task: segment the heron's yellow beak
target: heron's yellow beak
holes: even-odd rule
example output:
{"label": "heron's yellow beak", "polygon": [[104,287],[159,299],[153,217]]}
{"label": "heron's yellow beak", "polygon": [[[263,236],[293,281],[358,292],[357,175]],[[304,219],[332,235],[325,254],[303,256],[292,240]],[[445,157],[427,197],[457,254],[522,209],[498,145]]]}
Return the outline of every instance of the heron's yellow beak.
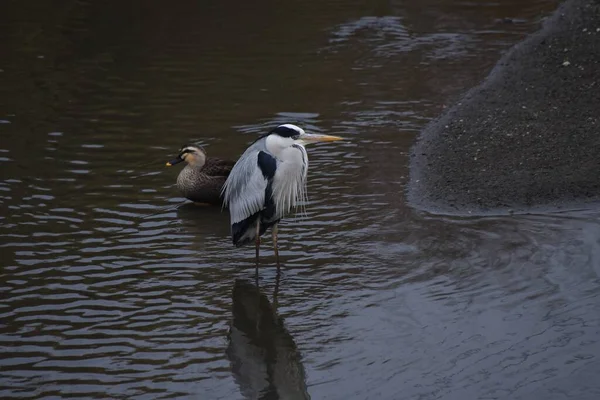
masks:
{"label": "heron's yellow beak", "polygon": [[343,140],[343,138],[337,136],[317,134],[304,134],[300,136],[299,141],[300,141],[305,144],[321,142],[330,142]]}

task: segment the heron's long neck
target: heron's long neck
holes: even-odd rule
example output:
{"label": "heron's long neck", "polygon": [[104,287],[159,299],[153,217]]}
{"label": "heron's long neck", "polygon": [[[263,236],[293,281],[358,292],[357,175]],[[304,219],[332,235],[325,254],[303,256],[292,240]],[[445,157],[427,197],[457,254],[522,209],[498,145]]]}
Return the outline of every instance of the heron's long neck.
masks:
{"label": "heron's long neck", "polygon": [[272,186],[273,198],[276,206],[277,214],[282,217],[301,201],[306,199],[306,181],[308,166],[308,158],[305,148],[298,143],[282,150],[278,157],[278,163]]}

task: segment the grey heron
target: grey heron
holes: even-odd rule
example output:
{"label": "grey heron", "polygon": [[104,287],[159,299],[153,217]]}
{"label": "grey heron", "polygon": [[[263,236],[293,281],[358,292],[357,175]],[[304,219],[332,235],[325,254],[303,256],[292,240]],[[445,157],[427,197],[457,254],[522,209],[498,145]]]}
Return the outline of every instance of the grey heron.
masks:
{"label": "grey heron", "polygon": [[278,268],[279,258],[277,243],[278,223],[294,207],[306,198],[306,183],[308,168],[308,157],[304,144],[342,140],[340,137],[320,134],[309,134],[299,127],[291,124],[284,124],[278,126],[252,143],[235,164],[223,187],[224,205],[229,208],[231,225],[232,242],[237,247],[245,245],[254,241],[256,248],[256,267],[258,273],[260,238],[268,229],[272,227],[273,244]]}

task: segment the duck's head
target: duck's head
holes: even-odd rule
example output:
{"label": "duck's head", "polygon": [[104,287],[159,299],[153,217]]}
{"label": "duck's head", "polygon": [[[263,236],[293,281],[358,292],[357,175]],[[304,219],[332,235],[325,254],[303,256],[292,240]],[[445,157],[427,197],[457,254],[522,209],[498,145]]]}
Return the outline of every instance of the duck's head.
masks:
{"label": "duck's head", "polygon": [[166,163],[167,166],[171,166],[179,163],[183,161],[187,162],[189,165],[200,168],[205,164],[206,159],[206,155],[203,149],[196,145],[184,145],[180,150],[178,156],[174,159]]}

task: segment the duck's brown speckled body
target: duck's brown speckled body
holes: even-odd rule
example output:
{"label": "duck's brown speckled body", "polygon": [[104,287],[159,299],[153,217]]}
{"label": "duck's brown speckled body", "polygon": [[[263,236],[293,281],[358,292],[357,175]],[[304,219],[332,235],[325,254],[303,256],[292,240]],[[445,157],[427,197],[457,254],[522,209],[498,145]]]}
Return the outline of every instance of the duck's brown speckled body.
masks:
{"label": "duck's brown speckled body", "polygon": [[185,161],[187,164],[177,177],[177,187],[181,194],[188,199],[197,203],[205,203],[215,205],[222,205],[221,190],[235,162],[216,158],[207,158],[205,153],[200,147],[193,145],[188,145],[181,148],[178,157],[166,164],[170,166]]}

